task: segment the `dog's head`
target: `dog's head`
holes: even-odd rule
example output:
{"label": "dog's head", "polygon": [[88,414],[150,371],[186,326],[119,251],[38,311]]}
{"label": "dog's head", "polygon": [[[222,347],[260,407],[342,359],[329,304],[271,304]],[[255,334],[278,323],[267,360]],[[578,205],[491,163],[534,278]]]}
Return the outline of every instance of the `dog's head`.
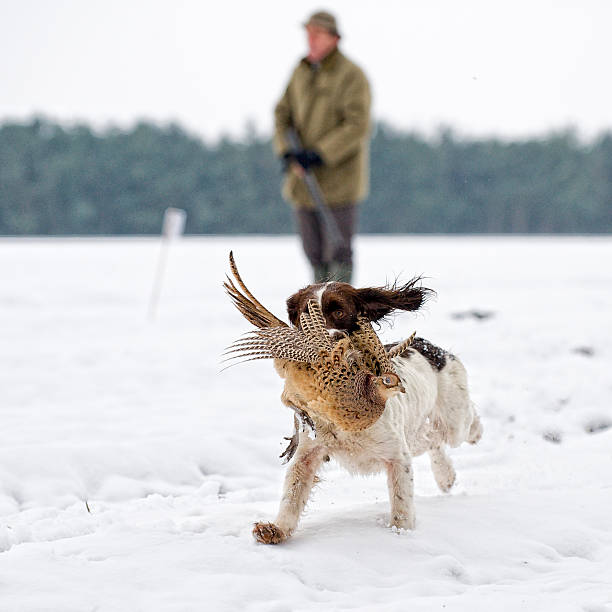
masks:
{"label": "dog's head", "polygon": [[331,282],[310,285],[300,290],[288,298],[287,303],[288,316],[292,324],[298,326],[300,314],[306,311],[308,300],[314,300],[320,304],[327,328],[351,333],[356,330],[358,317],[363,314],[372,322],[378,321],[397,310],[417,311],[434,292],[430,289],[420,286],[421,277],[417,277],[404,284],[381,287],[355,288],[349,284],[341,282]]}

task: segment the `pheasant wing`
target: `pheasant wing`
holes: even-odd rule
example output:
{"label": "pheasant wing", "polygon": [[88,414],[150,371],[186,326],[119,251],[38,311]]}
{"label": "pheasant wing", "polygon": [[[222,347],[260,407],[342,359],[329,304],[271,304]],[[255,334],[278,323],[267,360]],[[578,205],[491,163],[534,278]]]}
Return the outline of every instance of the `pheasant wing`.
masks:
{"label": "pheasant wing", "polygon": [[388,355],[390,359],[397,356],[402,354],[404,350],[410,347],[414,340],[416,335],[416,331],[411,334],[411,336],[399,343],[394,346],[389,350]]}
{"label": "pheasant wing", "polygon": [[280,359],[311,364],[316,362],[319,357],[319,350],[309,342],[304,333],[297,329],[286,326],[284,327],[270,327],[254,330],[235,342],[225,351],[224,355],[232,355],[227,359],[248,358],[245,360],[271,358]]}
{"label": "pheasant wing", "polygon": [[367,317],[361,316],[358,320],[358,329],[351,333],[351,339],[356,346],[362,353],[367,366],[374,374],[379,375],[383,372],[395,372],[387,352],[373,328],[371,322]]}

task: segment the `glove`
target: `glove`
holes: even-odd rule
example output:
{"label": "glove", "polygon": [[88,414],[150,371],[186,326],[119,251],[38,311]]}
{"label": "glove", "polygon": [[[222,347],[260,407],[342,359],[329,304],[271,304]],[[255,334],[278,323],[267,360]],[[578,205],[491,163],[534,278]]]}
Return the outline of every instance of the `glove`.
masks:
{"label": "glove", "polygon": [[313,150],[304,149],[299,151],[294,154],[294,160],[298,163],[306,170],[310,169],[311,167],[315,167],[323,165],[323,160],[317,152]]}
{"label": "glove", "polygon": [[298,163],[305,170],[322,165],[323,161],[320,156],[316,151],[305,149],[287,152],[282,156],[283,170],[286,171],[293,162]]}

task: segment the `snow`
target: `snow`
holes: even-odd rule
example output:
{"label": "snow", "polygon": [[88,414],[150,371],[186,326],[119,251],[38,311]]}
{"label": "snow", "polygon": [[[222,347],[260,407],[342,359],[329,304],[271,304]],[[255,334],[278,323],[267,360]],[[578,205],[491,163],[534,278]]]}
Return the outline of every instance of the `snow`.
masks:
{"label": "snow", "polygon": [[[605,612],[612,611],[612,268],[612,239],[607,237],[359,237],[357,286],[423,274],[439,295],[419,315],[402,314],[380,330],[385,341],[400,339],[414,331],[460,356],[467,368],[472,392],[486,431],[480,444],[451,450],[459,481],[449,495],[437,491],[426,457],[415,460],[417,529],[409,533],[389,530],[385,476],[353,478],[332,462],[326,466],[295,537],[280,546],[257,545],[250,534],[254,520],[275,518],[285,468],[278,458],[292,429],[292,414],[278,402],[282,384],[268,361],[242,364],[221,372],[220,352],[248,328],[221,289],[231,248],[248,287],[274,312],[284,316],[285,297],[308,282],[308,270],[294,237],[203,237],[181,239],[171,245],[156,320],[146,317],[160,246],[157,239],[0,239],[0,347],[0,610],[239,610],[275,612],[321,610],[538,610]],[[492,313],[487,319],[468,315],[472,311]]]}

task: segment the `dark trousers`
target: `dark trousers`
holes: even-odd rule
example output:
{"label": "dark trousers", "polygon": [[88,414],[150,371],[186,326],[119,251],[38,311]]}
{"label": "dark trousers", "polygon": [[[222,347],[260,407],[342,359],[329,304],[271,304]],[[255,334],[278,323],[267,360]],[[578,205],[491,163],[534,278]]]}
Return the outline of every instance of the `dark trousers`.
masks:
{"label": "dark trousers", "polygon": [[338,268],[348,271],[349,279],[353,262],[352,239],[355,232],[358,214],[358,207],[353,204],[348,204],[329,208],[334,217],[344,239],[344,247],[333,249],[324,226],[315,210],[299,208],[295,210],[298,229],[301,237],[303,249],[313,269],[316,282],[322,280],[326,272]]}

